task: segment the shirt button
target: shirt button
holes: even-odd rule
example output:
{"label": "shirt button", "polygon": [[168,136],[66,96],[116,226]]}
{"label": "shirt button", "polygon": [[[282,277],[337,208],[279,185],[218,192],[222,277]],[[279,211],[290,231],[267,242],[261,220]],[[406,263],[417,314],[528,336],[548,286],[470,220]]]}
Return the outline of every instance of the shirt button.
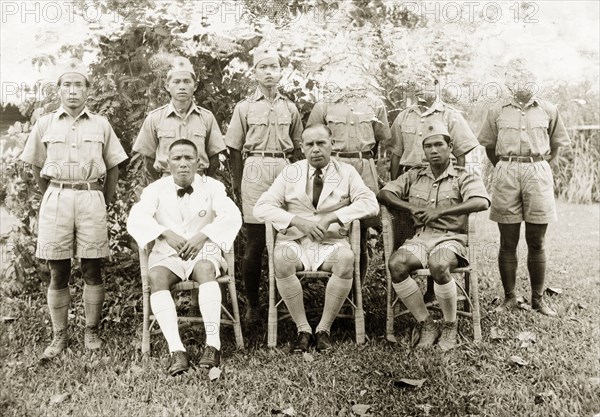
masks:
{"label": "shirt button", "polygon": [[73,144],[72,142],[71,147],[76,148],[76,144],[74,142]]}
{"label": "shirt button", "polygon": [[351,111],[354,111],[354,108],[350,108]]}
{"label": "shirt button", "polygon": [[186,126],[186,122],[183,122],[182,125],[185,126]]}
{"label": "shirt button", "polygon": [[72,126],[71,130],[75,131],[76,129],[76,127],[74,126]]}
{"label": "shirt button", "polygon": [[525,116],[525,113],[523,112],[520,114],[523,116]]}
{"label": "shirt button", "polygon": [[524,126],[521,127],[523,131],[524,130],[527,128]]}
{"label": "shirt button", "polygon": [[433,187],[436,188],[438,187],[438,184],[433,184]]}
{"label": "shirt button", "polygon": [[353,123],[351,120],[350,125],[354,125],[354,121]]}
{"label": "shirt button", "polygon": [[273,111],[274,109],[274,107],[271,107],[270,110]]}
{"label": "shirt button", "polygon": [[423,117],[421,120],[422,124],[424,121]]}
{"label": "shirt button", "polygon": [[274,125],[274,121],[271,121],[271,124]]}
{"label": "shirt button", "polygon": [[422,132],[420,132],[417,134],[421,136],[422,134]]}
{"label": "shirt button", "polygon": [[435,203],[435,199],[431,199],[430,201],[431,203]]}

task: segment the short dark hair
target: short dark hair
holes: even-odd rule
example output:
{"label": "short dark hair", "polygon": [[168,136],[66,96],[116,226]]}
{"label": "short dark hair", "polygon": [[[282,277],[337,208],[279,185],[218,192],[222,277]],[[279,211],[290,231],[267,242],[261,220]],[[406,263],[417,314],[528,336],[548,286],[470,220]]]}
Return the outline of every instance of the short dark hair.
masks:
{"label": "short dark hair", "polygon": [[187,139],[180,139],[176,140],[169,146],[168,151],[170,152],[173,147],[180,145],[184,145],[191,146],[194,150],[197,155],[198,151],[198,150],[196,145],[191,141]]}
{"label": "short dark hair", "polygon": [[[446,145],[450,145],[453,143],[450,137],[446,135],[442,134],[437,134],[439,135],[433,135],[429,137],[436,136],[442,136],[445,141],[448,144]],[[425,141],[425,140],[429,138],[430,137],[426,138],[422,141],[422,147],[424,147]]]}
{"label": "short dark hair", "polygon": [[305,128],[303,132],[302,133],[302,139],[304,139],[304,134],[307,132],[314,130],[322,129],[323,130],[327,133],[329,139],[330,138],[332,137],[332,132],[330,128],[327,125],[318,123],[320,124],[313,124]]}

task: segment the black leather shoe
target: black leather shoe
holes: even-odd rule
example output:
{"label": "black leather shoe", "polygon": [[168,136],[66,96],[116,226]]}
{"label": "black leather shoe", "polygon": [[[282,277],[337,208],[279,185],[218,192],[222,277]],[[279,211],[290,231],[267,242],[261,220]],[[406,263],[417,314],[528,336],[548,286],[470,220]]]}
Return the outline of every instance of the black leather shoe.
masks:
{"label": "black leather shoe", "polygon": [[189,368],[189,362],[187,352],[181,351],[175,351],[171,355],[167,369],[167,371],[171,376],[175,376],[182,373],[187,371]]}
{"label": "black leather shoe", "polygon": [[198,365],[199,367],[206,368],[218,367],[220,364],[220,351],[213,346],[207,345],[204,351],[201,359]]}
{"label": "black leather shoe", "polygon": [[332,348],[332,344],[330,340],[330,334],[325,331],[320,331],[315,334],[316,343],[316,350],[319,352],[323,352],[331,349]]}
{"label": "black leather shoe", "polygon": [[297,352],[300,353],[308,351],[308,349],[312,341],[312,334],[307,332],[299,332],[296,341],[292,349],[293,352]]}

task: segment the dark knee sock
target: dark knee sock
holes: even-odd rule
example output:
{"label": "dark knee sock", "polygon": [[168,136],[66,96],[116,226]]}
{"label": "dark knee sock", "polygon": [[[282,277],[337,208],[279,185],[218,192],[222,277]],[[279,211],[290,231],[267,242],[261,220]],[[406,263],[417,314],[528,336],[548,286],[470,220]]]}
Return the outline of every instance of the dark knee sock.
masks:
{"label": "dark knee sock", "polygon": [[546,259],[545,250],[535,250],[529,249],[528,254],[527,263],[528,271],[530,276],[532,300],[538,300],[542,298],[544,289],[545,281]]}
{"label": "dark knee sock", "polygon": [[505,296],[505,298],[510,298],[515,297],[516,274],[517,274],[518,261],[516,251],[507,251],[500,248],[498,260],[498,265]]}
{"label": "dark knee sock", "polygon": [[242,272],[244,280],[244,291],[247,299],[250,306],[257,307],[259,303],[259,293],[260,279],[262,272],[262,259],[265,246],[265,234],[264,230],[265,226],[261,224],[253,225],[246,225],[246,248],[242,264]]}

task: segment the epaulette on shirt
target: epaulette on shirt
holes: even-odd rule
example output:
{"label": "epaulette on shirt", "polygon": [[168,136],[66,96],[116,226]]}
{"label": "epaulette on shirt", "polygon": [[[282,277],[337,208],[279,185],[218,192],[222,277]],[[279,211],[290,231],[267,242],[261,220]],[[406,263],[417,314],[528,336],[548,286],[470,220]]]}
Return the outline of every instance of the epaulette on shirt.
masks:
{"label": "epaulette on shirt", "polygon": [[168,103],[164,105],[150,111],[149,114],[153,114],[154,113],[164,109],[170,104]]}

